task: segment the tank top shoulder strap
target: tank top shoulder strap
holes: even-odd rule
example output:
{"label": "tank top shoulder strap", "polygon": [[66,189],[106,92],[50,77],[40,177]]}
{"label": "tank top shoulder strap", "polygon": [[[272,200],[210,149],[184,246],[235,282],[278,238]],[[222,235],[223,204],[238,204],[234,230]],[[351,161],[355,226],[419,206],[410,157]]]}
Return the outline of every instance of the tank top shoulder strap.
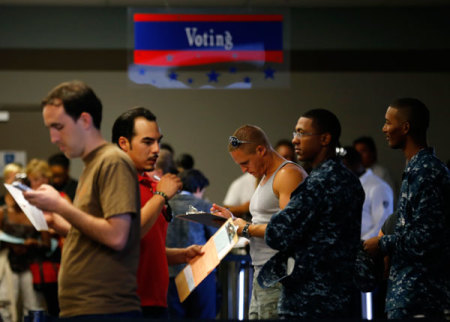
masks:
{"label": "tank top shoulder strap", "polygon": [[279,170],[285,166],[285,165],[290,163],[294,163],[295,162],[287,161],[287,160],[285,161],[281,164],[280,165],[271,176],[268,180],[267,183],[263,184],[266,185],[268,183],[269,183],[271,187],[272,186],[274,179]]}
{"label": "tank top shoulder strap", "polygon": [[299,165],[297,163],[290,161],[287,160],[285,161],[277,168],[272,176],[272,177],[276,177],[275,176],[280,169],[281,171],[281,167],[282,169],[285,165],[289,164],[293,164],[299,167]]}

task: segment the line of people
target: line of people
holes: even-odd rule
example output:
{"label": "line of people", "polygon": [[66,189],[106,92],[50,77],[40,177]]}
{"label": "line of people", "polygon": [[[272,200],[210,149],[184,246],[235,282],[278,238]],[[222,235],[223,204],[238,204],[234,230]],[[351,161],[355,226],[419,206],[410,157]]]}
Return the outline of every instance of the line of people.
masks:
{"label": "line of people", "polygon": [[[42,102],[44,123],[49,128],[51,141],[69,158],[81,158],[84,165],[73,204],[64,199],[53,187],[43,184],[36,190],[25,192],[24,196],[32,204],[45,211],[45,217],[50,227],[66,238],[63,248],[59,284],[60,318],[167,317],[167,293],[169,289],[169,264],[182,264],[203,253],[199,245],[166,247],[166,234],[171,215],[170,209],[179,206],[175,201],[181,191],[193,194],[194,190],[185,190],[179,176],[168,173],[157,179],[147,174],[155,169],[162,136],[154,115],[145,108],[133,108],[123,114],[114,122],[112,140],[116,145],[106,142],[100,131],[102,104],[91,88],[78,80],[61,84],[54,88]],[[238,218],[234,221],[240,235],[250,239],[250,249],[255,272],[249,318],[339,318],[354,317],[355,295],[359,292],[354,280],[358,253],[361,249],[361,219],[365,195],[360,179],[344,165],[336,154],[341,132],[339,120],[331,111],[316,108],[303,114],[295,125],[292,142],[299,160],[308,162],[312,168],[309,174],[297,164],[287,161],[271,147],[267,137],[259,127],[247,125],[240,128],[229,138],[228,148],[233,159],[244,172],[249,172],[260,180],[249,206],[252,222]],[[392,103],[387,110],[383,130],[391,147],[402,149],[408,162],[403,179],[394,233],[365,240],[364,247],[367,261],[383,256],[391,257],[386,309],[390,318],[407,318],[419,314],[442,317],[450,302],[450,292],[447,261],[438,260],[450,256],[448,220],[448,203],[449,171],[427,146],[428,109],[416,99],[402,99]],[[226,208],[214,204],[211,209],[224,216],[233,216]]]}
{"label": "line of people", "polygon": [[[57,277],[59,268],[60,254],[63,241],[60,237],[45,231],[37,231],[11,194],[7,193],[4,197],[3,204],[0,210],[0,228],[2,232],[2,262],[5,266],[1,278],[1,286],[4,291],[3,299],[8,299],[4,306],[2,318],[7,321],[15,321],[21,317],[26,316],[29,310],[41,310],[46,309],[52,316],[57,316],[59,311],[57,296]],[[33,189],[37,189],[43,184],[53,183],[54,174],[51,167],[55,167],[55,161],[66,157],[59,155],[55,155],[50,158],[51,163],[38,159],[32,159],[25,168],[16,163],[6,164],[3,175],[6,184],[11,184],[15,181],[20,181]],[[70,197],[62,189],[66,186],[63,172],[59,171],[58,175],[60,179],[57,187],[61,190],[60,194],[70,202]],[[12,284],[7,288],[8,279]],[[23,309],[16,312],[16,308]]]}
{"label": "line of people", "polygon": [[[390,257],[384,270],[388,272],[386,304],[387,318],[400,319],[424,316],[443,318],[450,306],[450,280],[448,276],[448,260],[441,260],[450,256],[449,221],[449,169],[435,157],[433,149],[427,146],[426,133],[429,123],[429,111],[423,103],[416,99],[404,98],[391,103],[386,112],[383,130],[390,147],[402,150],[407,162],[395,217],[390,216],[391,233],[373,237],[388,214],[392,199],[375,190],[373,185],[378,178],[367,181],[371,173],[362,167],[361,157],[355,162],[346,163],[354,173],[345,168],[336,155],[341,130],[339,122],[335,115],[329,111],[321,109],[308,111],[301,116],[296,124],[293,141],[299,160],[309,162],[313,170],[291,194],[289,203],[262,225],[258,218],[252,217],[252,223],[236,218],[235,223],[239,228],[238,232],[251,240],[250,247],[263,236],[267,247],[279,251],[263,263],[258,262],[259,254],[252,257],[258,284],[254,286],[251,309],[255,304],[259,311],[250,311],[257,319],[272,318],[358,318],[355,313],[357,288],[368,291],[376,288],[379,268],[374,264],[380,256]],[[229,149],[234,161],[245,171],[263,177],[250,203],[250,209],[260,203],[258,190],[263,189],[268,178],[255,169],[268,169],[261,152],[265,146],[262,141],[238,131],[230,138]],[[382,208],[371,212],[379,215],[379,224],[374,225],[365,215],[370,204],[367,198],[380,199],[377,203]],[[277,312],[264,310],[273,304],[273,290],[281,281],[282,287]],[[364,240],[363,260],[355,262],[361,233]],[[226,208],[215,205],[213,209],[228,217],[233,216]],[[276,186],[273,182],[271,192],[277,194]],[[368,280],[376,281],[368,288],[366,284]],[[362,280],[355,277],[362,274]]]}

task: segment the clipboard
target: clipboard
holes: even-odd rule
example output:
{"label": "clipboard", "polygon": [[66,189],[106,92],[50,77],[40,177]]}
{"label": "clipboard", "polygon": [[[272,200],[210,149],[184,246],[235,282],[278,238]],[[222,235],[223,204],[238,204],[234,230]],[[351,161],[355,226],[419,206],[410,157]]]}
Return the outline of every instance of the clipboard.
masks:
{"label": "clipboard", "polygon": [[217,228],[220,228],[227,220],[227,218],[220,216],[215,215],[211,213],[203,212],[198,212],[196,213],[189,213],[177,215],[176,218],[177,218],[190,221],[199,223]]}
{"label": "clipboard", "polygon": [[230,217],[211,238],[207,242],[202,248],[204,254],[193,258],[179,274],[175,277],[175,281],[180,301],[183,302],[196,287],[218,266],[220,262],[228,253],[238,241],[237,229]]}

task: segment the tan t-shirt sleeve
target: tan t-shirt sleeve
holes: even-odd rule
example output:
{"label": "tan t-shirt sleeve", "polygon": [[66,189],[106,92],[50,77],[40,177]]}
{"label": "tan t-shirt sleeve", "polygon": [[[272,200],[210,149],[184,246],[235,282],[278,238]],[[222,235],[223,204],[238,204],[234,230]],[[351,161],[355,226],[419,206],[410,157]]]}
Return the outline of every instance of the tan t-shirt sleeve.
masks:
{"label": "tan t-shirt sleeve", "polygon": [[103,188],[99,189],[101,206],[103,210],[104,217],[108,218],[112,216],[128,213],[133,215],[133,216],[139,213],[139,194],[136,171],[133,166],[129,164],[126,159],[119,158],[103,165],[98,180],[99,180],[98,184]]}

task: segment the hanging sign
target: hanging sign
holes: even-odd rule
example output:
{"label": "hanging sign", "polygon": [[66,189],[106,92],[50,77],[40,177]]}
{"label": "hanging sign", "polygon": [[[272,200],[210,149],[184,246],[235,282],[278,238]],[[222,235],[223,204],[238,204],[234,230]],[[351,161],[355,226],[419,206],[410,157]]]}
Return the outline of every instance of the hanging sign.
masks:
{"label": "hanging sign", "polygon": [[187,66],[229,62],[254,62],[263,63],[267,62],[278,63],[283,63],[283,15],[272,15],[262,14],[258,15],[242,14],[162,14],[134,13],[134,63],[139,65],[154,66]]}

